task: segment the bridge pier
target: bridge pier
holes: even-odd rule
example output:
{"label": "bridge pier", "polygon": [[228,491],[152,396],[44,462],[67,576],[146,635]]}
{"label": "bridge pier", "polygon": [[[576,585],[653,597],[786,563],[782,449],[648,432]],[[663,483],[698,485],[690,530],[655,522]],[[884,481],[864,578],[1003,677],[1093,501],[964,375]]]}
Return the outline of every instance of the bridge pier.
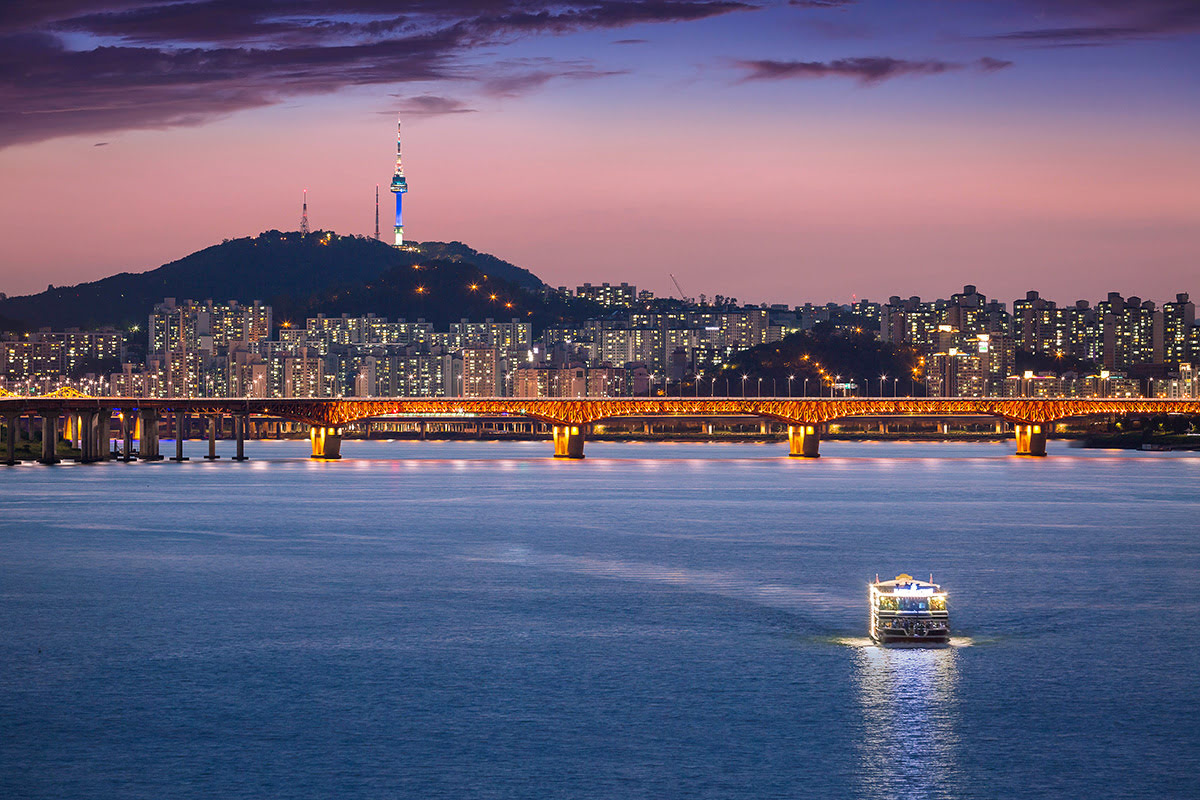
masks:
{"label": "bridge pier", "polygon": [[207,435],[208,441],[208,453],[203,457],[207,460],[215,460],[221,458],[216,453],[217,427],[217,415],[210,415],[208,419],[208,431]]}
{"label": "bridge pier", "polygon": [[788,426],[788,435],[790,450],[788,457],[819,458],[820,426],[811,424],[794,424]]}
{"label": "bridge pier", "polygon": [[75,460],[79,463],[89,463],[94,460],[92,431],[94,422],[94,411],[82,411],[68,415],[65,419],[66,429],[63,436],[74,446],[76,438],[78,442],[79,456]]}
{"label": "bridge pier", "polygon": [[158,461],[163,459],[159,452],[159,414],[157,408],[142,408],[141,413],[141,435],[139,439],[139,457],[144,461]]}
{"label": "bridge pier", "polygon": [[134,437],[136,424],[135,420],[136,414],[133,409],[121,409],[122,462],[128,463],[133,460],[132,451],[132,444]]}
{"label": "bridge pier", "polygon": [[58,416],[56,412],[43,412],[42,421],[42,454],[38,461],[49,465],[59,463],[60,460],[57,455],[58,425]]}
{"label": "bridge pier", "polygon": [[108,446],[108,424],[104,418],[104,411],[108,411],[110,417],[114,411],[107,409],[100,409],[80,415],[79,438],[80,461],[86,464],[104,461],[105,452]]}
{"label": "bridge pier", "polygon": [[312,446],[312,454],[310,458],[328,460],[340,459],[340,447],[342,439],[342,429],[313,426],[310,430],[310,438]]}
{"label": "bridge pier", "polygon": [[175,451],[175,455],[171,460],[177,462],[181,462],[191,460],[184,456],[184,440],[186,436],[187,416],[184,412],[176,411],[174,415]]}
{"label": "bridge pier", "polygon": [[99,411],[97,422],[97,442],[98,446],[97,461],[109,461],[113,458],[112,435],[112,422],[113,408],[103,407]]}
{"label": "bridge pier", "polygon": [[1016,435],[1017,447],[1016,455],[1025,456],[1042,457],[1046,456],[1046,443],[1047,439],[1046,426],[1034,423],[1030,424],[1016,423],[1014,427]]}
{"label": "bridge pier", "polygon": [[561,425],[553,425],[554,458],[584,459],[584,436],[579,426]]}
{"label": "bridge pier", "polygon": [[241,462],[242,461],[248,460],[244,452],[244,447],[247,430],[249,426],[249,414],[238,414],[233,417],[233,423],[236,439],[236,454],[232,460]]}
{"label": "bridge pier", "polygon": [[20,463],[15,457],[18,429],[20,418],[17,414],[7,414],[5,418],[6,424],[6,457],[3,463],[6,465],[15,465]]}

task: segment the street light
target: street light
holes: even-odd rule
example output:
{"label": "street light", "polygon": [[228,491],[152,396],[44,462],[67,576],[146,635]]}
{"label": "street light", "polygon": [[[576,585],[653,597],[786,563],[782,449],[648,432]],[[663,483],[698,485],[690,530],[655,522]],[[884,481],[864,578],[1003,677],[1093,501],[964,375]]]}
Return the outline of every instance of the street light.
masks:
{"label": "street light", "polygon": [[741,380],[742,382],[741,395],[744,399],[745,395],[745,383],[749,375],[743,374]]}
{"label": "street light", "polygon": [[792,382],[795,378],[794,374],[788,376],[788,397],[790,398],[792,395]]}
{"label": "street light", "polygon": [[882,374],[880,377],[880,391],[879,396],[883,398],[883,383],[886,379],[886,374]]}
{"label": "street light", "polygon": [[803,380],[803,396],[807,397],[807,384],[810,378],[806,377]]}
{"label": "street light", "polygon": [[756,397],[761,397],[761,387],[763,378],[758,376],[757,380]]}

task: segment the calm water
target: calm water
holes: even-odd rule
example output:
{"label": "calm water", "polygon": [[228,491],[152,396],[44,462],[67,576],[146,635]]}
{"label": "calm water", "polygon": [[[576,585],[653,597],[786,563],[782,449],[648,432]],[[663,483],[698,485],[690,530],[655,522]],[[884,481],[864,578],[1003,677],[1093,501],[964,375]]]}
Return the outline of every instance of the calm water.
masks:
{"label": "calm water", "polygon": [[[1052,449],[1047,460],[1009,458],[1012,445],[823,443],[820,461],[786,459],[784,445],[588,444],[586,462],[554,461],[548,443],[346,443],[341,463],[311,463],[304,443],[250,442],[252,461],[0,467],[0,798],[365,798],[1196,797],[1200,750],[1197,704],[1200,664],[1200,455]],[[933,576],[950,590],[957,646],[943,651],[883,651],[865,642],[865,583],[902,572]]]}

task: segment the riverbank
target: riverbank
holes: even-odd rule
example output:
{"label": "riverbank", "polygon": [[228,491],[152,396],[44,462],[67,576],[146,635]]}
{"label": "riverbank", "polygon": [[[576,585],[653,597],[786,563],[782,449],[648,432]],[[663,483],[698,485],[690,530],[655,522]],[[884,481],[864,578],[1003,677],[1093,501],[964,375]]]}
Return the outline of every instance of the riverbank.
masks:
{"label": "riverbank", "polygon": [[1200,451],[1200,435],[1178,434],[1156,435],[1146,435],[1142,430],[1120,432],[1111,432],[1088,434],[1080,437],[1077,446],[1087,448],[1146,450],[1167,450]]}

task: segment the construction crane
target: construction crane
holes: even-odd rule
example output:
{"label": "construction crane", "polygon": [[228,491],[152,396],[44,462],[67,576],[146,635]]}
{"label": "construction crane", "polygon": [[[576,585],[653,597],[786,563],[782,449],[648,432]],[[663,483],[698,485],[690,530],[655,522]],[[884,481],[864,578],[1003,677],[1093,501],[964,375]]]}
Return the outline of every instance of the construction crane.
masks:
{"label": "construction crane", "polygon": [[669,275],[679,294],[680,299],[685,303],[691,304],[693,301],[685,295],[684,291],[673,274],[669,273]]}

